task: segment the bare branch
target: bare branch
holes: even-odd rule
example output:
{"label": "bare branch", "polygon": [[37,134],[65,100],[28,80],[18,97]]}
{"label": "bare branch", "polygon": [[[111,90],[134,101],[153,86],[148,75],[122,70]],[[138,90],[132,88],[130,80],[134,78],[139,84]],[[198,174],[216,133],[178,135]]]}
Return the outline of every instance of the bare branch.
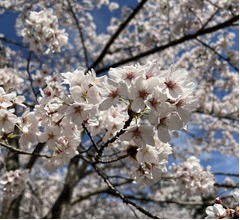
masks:
{"label": "bare branch", "polygon": [[229,173],[217,172],[212,173],[215,175],[219,175],[228,176],[239,177],[239,174]]}
{"label": "bare branch", "polygon": [[70,0],[67,0],[69,8],[70,11],[72,15],[78,30],[81,42],[83,47],[84,55],[86,66],[88,69],[89,67],[89,63],[87,51],[84,41],[84,39],[81,26],[75,12],[74,11],[72,6]]}
{"label": "bare branch", "polygon": [[231,18],[222,23],[216,25],[202,30],[197,31],[196,33],[187,35],[180,38],[172,41],[164,45],[157,47],[156,47],[145,52],[139,54],[135,56],[125,59],[104,67],[98,70],[96,70],[96,74],[98,75],[103,72],[107,71],[112,67],[117,67],[122,65],[139,59],[155,53],[163,51],[168,48],[172,47],[185,42],[195,39],[199,36],[212,33],[222,29],[230,26],[234,24],[234,22],[238,21],[239,20],[239,16],[237,15],[238,16],[234,16]]}
{"label": "bare branch", "polygon": [[121,24],[120,25],[116,31],[109,40],[105,46],[101,53],[93,64],[88,68],[87,72],[92,69],[96,69],[95,68],[103,59],[107,53],[108,50],[115,40],[119,35],[122,31],[134,17],[140,10],[147,1],[148,0],[142,0],[139,4],[133,11],[125,21]]}
{"label": "bare branch", "polygon": [[[70,204],[72,205],[75,205],[77,203],[89,198],[89,197],[102,193],[108,193],[109,191],[109,187],[107,186],[103,186],[103,187],[95,189],[96,190],[89,192],[83,194],[85,195],[80,195],[79,198],[78,198],[74,201]],[[130,183],[133,181],[128,181],[130,180],[119,183],[115,183],[114,186],[115,187],[125,185]]]}
{"label": "bare branch", "polygon": [[30,71],[30,64],[32,52],[30,51],[28,56],[27,63],[27,69],[26,67],[27,71],[28,74],[31,87],[31,89],[35,97],[36,101],[37,102],[38,102],[37,99],[37,93],[35,91],[33,86],[33,82]]}
{"label": "bare branch", "polygon": [[40,157],[51,158],[51,156],[42,154],[40,154],[32,152],[33,153],[25,151],[24,151],[13,147],[9,145],[5,144],[1,142],[0,141],[0,145],[8,149],[13,152],[20,154],[35,156]]}
{"label": "bare branch", "polygon": [[133,206],[141,212],[147,216],[154,219],[158,219],[161,218],[152,214],[148,211],[143,208],[135,203],[131,201],[119,191],[115,188],[109,180],[107,176],[101,170],[101,169],[94,164],[92,164],[92,165],[98,174],[102,177],[104,181],[108,186],[111,192],[112,193],[116,195],[118,197],[122,199],[123,203],[129,204]]}
{"label": "bare branch", "polygon": [[116,162],[125,158],[129,156],[128,154],[124,154],[124,155],[119,156],[116,158],[110,160],[106,160],[104,161],[98,160],[98,163],[102,163],[106,164],[109,163]]}
{"label": "bare branch", "polygon": [[224,60],[238,72],[239,72],[239,69],[236,67],[231,63],[229,58],[226,58],[220,54],[213,48],[201,40],[197,38],[196,39],[197,41],[207,48],[214,52],[217,56],[223,60]]}

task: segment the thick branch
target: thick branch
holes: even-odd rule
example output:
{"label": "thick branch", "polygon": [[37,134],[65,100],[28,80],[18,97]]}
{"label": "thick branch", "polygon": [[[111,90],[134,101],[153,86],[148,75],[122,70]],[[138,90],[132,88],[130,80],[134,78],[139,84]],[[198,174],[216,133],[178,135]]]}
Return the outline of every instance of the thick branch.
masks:
{"label": "thick branch", "polygon": [[237,15],[238,16],[233,16],[233,17],[220,24],[201,30],[201,29],[195,33],[184,36],[176,40],[174,40],[164,45],[157,47],[156,47],[145,52],[139,54],[135,56],[120,61],[107,66],[98,70],[96,70],[97,75],[108,70],[112,67],[117,67],[124,64],[128,63],[147,56],[155,53],[160,52],[166,49],[177,45],[194,39],[202,35],[209,34],[217,31],[230,26],[234,24],[233,23],[239,20],[239,16]]}
{"label": "thick branch", "polygon": [[32,153],[33,156],[31,157],[25,167],[25,169],[31,169],[34,165],[37,159],[39,154],[42,150],[45,145],[45,143],[41,143],[37,144],[37,145]]}
{"label": "thick branch", "polygon": [[83,162],[80,168],[78,168],[79,158],[80,157],[74,156],[76,157],[72,158],[69,164],[68,172],[64,182],[65,183],[63,189],[60,193],[55,203],[45,218],[52,218],[56,219],[63,218],[69,218],[69,214],[71,207],[70,200],[71,202],[72,195],[74,188],[80,179],[83,175],[87,167],[88,163],[84,161]]}
{"label": "thick branch", "polygon": [[119,35],[122,31],[134,17],[139,11],[147,1],[148,0],[142,0],[139,4],[135,9],[123,23],[121,24],[120,25],[116,32],[114,33],[105,46],[100,55],[99,55],[97,59],[91,66],[88,70],[87,73],[90,69],[94,69],[103,59],[107,53],[108,50],[115,40]]}

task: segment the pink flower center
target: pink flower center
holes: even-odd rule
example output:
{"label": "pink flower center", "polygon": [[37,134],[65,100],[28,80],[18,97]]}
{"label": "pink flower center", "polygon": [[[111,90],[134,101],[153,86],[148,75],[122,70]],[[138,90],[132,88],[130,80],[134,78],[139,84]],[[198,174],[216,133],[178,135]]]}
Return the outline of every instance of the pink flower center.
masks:
{"label": "pink flower center", "polygon": [[139,97],[143,98],[141,99],[146,99],[146,97],[147,97],[149,93],[145,90],[142,90],[137,93],[139,93]]}
{"label": "pink flower center", "polygon": [[132,72],[128,72],[126,75],[125,79],[130,80],[131,81],[134,77],[134,73]]}
{"label": "pink flower center", "polygon": [[117,95],[118,97],[118,89],[114,90],[112,90],[109,95],[110,97],[115,98]]}
{"label": "pink flower center", "polygon": [[154,76],[154,73],[150,72],[149,71],[146,75],[146,79],[148,79]]}
{"label": "pink flower center", "polygon": [[172,90],[177,87],[177,85],[174,81],[170,80],[166,82],[163,83],[167,86],[168,89]]}

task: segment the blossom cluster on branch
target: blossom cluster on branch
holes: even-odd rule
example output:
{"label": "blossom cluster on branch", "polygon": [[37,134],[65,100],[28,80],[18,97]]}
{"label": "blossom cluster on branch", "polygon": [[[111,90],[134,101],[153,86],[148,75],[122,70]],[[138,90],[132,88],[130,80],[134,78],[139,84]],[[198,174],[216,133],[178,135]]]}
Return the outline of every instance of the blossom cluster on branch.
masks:
{"label": "blossom cluster on branch", "polygon": [[24,42],[30,43],[30,50],[40,53],[39,52],[49,53],[60,52],[61,47],[67,44],[68,38],[68,34],[63,30],[59,29],[57,16],[54,15],[52,9],[44,9],[46,10],[38,11],[40,12],[31,11],[28,18],[26,20],[25,26],[26,26],[22,31],[21,35],[23,36],[24,40]]}
{"label": "blossom cluster on branch", "polygon": [[213,206],[209,206],[206,208],[206,212],[207,216],[206,219],[238,219],[239,217],[239,190],[237,190],[232,194],[233,200],[231,206],[225,204],[219,197],[215,199],[215,203]]}
{"label": "blossom cluster on branch", "polygon": [[[115,137],[119,150],[127,152],[136,161],[133,170],[133,175],[137,182],[149,184],[159,181],[162,174],[167,171],[168,156],[173,151],[168,143],[171,138],[170,131],[183,129],[189,120],[190,114],[196,105],[196,99],[193,95],[193,84],[187,80],[188,72],[184,69],[161,70],[157,60],[143,65],[138,64],[109,70],[109,76],[97,77],[93,69],[85,74],[84,69],[80,68],[72,72],[62,73],[63,79],[45,81],[47,85],[41,92],[42,96],[37,99],[38,103],[32,111],[26,110],[20,118],[14,115],[10,108],[12,103],[8,96],[15,98],[16,93],[5,95],[3,88],[2,103],[3,108],[1,130],[8,135],[13,132],[16,122],[22,134],[19,140],[21,148],[26,150],[34,148],[38,142],[45,143],[47,148],[51,151],[51,157],[46,168],[52,171],[70,161],[78,153],[77,149],[81,141],[80,135],[85,126],[90,133],[90,135],[102,137],[103,150],[108,147],[106,143]],[[129,124],[123,128],[124,123],[130,119]],[[204,187],[204,184],[198,184],[198,188]]]}

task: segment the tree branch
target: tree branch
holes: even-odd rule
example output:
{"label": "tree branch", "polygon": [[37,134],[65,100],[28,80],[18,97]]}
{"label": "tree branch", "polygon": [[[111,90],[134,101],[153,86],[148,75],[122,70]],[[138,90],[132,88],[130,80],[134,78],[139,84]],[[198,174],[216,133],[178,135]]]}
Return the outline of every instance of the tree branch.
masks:
{"label": "tree branch", "polygon": [[[103,187],[95,189],[94,191],[88,192],[83,195],[80,195],[79,198],[78,198],[74,201],[70,204],[72,205],[76,205],[75,204],[89,198],[90,197],[98,194],[105,193],[109,192],[110,191],[108,186],[103,186]],[[132,182],[133,181],[128,181],[130,180],[119,183],[114,184],[114,187],[121,186]]]}
{"label": "tree branch", "polygon": [[213,48],[201,40],[197,38],[196,39],[197,41],[207,48],[214,52],[217,56],[223,60],[224,60],[238,72],[239,72],[239,69],[236,67],[231,63],[229,58],[226,58],[220,54]]}
{"label": "tree branch", "polygon": [[32,52],[30,51],[28,56],[27,63],[27,69],[26,67],[29,78],[31,89],[35,97],[36,101],[37,102],[38,102],[37,99],[37,94],[34,89],[33,84],[33,82],[30,71],[30,64]]}
{"label": "tree branch", "polygon": [[126,20],[122,23],[120,25],[116,31],[109,40],[105,46],[101,53],[92,65],[88,68],[87,72],[92,69],[96,69],[95,68],[103,59],[107,53],[108,50],[115,40],[119,35],[122,31],[134,17],[139,11],[147,1],[148,0],[142,0],[139,4],[133,11]]}
{"label": "tree branch", "polygon": [[123,203],[129,204],[133,206],[141,212],[147,216],[154,219],[159,219],[159,217],[152,214],[140,206],[135,203],[131,201],[126,197],[119,191],[115,188],[109,180],[107,176],[101,170],[96,164],[92,164],[93,167],[99,175],[100,176],[102,177],[104,181],[108,186],[110,190],[111,193],[122,199]]}
{"label": "tree branch", "polygon": [[77,17],[74,11],[73,10],[70,0],[67,0],[69,7],[69,9],[72,15],[78,30],[81,42],[83,47],[84,55],[86,66],[88,69],[89,67],[89,63],[87,51],[84,41],[84,39],[81,26]]}
{"label": "tree branch", "polygon": [[119,61],[110,65],[104,67],[98,70],[96,70],[96,74],[99,75],[99,74],[108,70],[112,67],[117,67],[124,64],[131,62],[144,57],[155,53],[160,52],[170,47],[172,47],[185,42],[195,39],[199,36],[212,33],[224,28],[228,27],[234,24],[234,22],[238,21],[239,20],[239,16],[237,15],[238,16],[233,16],[233,17],[220,24],[201,30],[201,29],[198,31],[196,33],[187,35],[180,38],[172,41],[164,45],[157,47],[156,47],[145,52],[139,54],[135,56]]}
{"label": "tree branch", "polygon": [[20,154],[35,156],[40,157],[51,158],[51,156],[42,154],[40,154],[32,152],[33,153],[25,151],[24,151],[13,147],[9,145],[5,144],[1,142],[0,141],[0,145],[8,149],[13,152]]}

